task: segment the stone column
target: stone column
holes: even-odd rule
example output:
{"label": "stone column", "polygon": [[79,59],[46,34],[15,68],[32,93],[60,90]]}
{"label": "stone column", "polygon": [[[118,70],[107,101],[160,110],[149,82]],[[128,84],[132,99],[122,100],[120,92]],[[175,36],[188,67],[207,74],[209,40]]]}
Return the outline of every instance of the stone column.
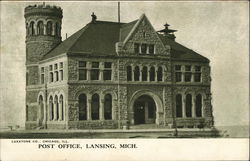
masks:
{"label": "stone column", "polygon": [[100,120],[104,120],[104,99],[101,99],[99,111],[99,116]]}
{"label": "stone column", "polygon": [[87,101],[87,120],[92,120],[91,113],[91,101],[93,100],[89,99]]}
{"label": "stone column", "polygon": [[166,72],[164,67],[162,67],[162,82],[165,82],[165,74]]}
{"label": "stone column", "polygon": [[52,119],[52,113],[53,103],[50,103],[49,101],[48,108],[48,120],[51,121]]}
{"label": "stone column", "polygon": [[185,82],[185,74],[184,76],[185,70],[185,66],[181,66],[181,82]]}
{"label": "stone column", "polygon": [[155,66],[155,82],[159,81],[158,80],[158,68],[159,67]]}
{"label": "stone column", "polygon": [[141,44],[139,44],[139,53],[141,53]]}
{"label": "stone column", "polygon": [[87,68],[87,80],[91,80],[91,69],[90,64],[91,66],[90,62],[87,62],[86,66]]}
{"label": "stone column", "polygon": [[100,71],[99,76],[99,80],[103,80],[103,76],[104,64],[102,61],[100,64]]}
{"label": "stone column", "polygon": [[44,30],[42,31],[44,31],[43,35],[47,35],[47,24],[44,24]]}
{"label": "stone column", "polygon": [[151,67],[147,66],[148,71],[147,72],[147,81],[150,82],[150,68]]}
{"label": "stone column", "polygon": [[191,82],[194,82],[194,74],[195,70],[194,66],[191,66]]}
{"label": "stone column", "polygon": [[142,68],[143,68],[140,64],[139,69],[139,75],[140,73],[139,77],[139,81],[142,81]]}
{"label": "stone column", "polygon": [[134,67],[135,66],[131,65],[132,70],[131,73],[132,77],[132,81],[134,81],[134,74],[135,70],[134,72]]}
{"label": "stone column", "polygon": [[185,104],[186,101],[185,94],[182,94],[182,117],[185,118],[186,118],[186,102]]}
{"label": "stone column", "polygon": [[195,102],[196,98],[195,99],[194,95],[192,95],[192,117],[196,117],[196,106]]}

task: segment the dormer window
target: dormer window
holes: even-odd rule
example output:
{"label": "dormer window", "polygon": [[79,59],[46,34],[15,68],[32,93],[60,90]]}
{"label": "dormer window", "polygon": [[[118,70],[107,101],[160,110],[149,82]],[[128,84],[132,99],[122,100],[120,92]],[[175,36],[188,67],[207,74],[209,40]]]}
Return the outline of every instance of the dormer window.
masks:
{"label": "dormer window", "polygon": [[142,54],[146,54],[147,52],[147,45],[146,44],[142,44],[141,47],[141,52]]}
{"label": "dormer window", "polygon": [[140,53],[139,47],[140,49],[140,44],[136,43],[134,45],[134,49],[135,53]]}
{"label": "dormer window", "polygon": [[154,54],[154,45],[150,44],[152,45],[149,45],[149,54]]}

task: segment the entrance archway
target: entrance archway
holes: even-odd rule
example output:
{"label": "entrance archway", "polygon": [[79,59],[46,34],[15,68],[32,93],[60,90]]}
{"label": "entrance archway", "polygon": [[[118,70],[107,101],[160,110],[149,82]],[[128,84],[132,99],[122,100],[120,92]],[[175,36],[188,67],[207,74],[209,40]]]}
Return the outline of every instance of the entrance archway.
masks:
{"label": "entrance archway", "polygon": [[151,124],[155,123],[156,115],[156,106],[154,101],[153,98],[147,95],[143,95],[136,99],[136,100],[134,104],[134,124]]}
{"label": "entrance archway", "polygon": [[[162,101],[158,95],[153,92],[149,90],[139,90],[133,94],[129,102],[129,113],[128,117],[129,123],[130,125],[141,124],[149,124],[154,123],[157,125],[164,123],[163,112],[163,105]],[[153,106],[153,108],[149,108],[147,109],[151,111],[147,111],[148,113],[146,116],[145,114],[146,112],[145,107],[146,101],[149,106]],[[140,115],[140,113],[144,113],[144,115]],[[148,118],[149,113],[150,115]],[[141,111],[140,109],[141,107]]]}

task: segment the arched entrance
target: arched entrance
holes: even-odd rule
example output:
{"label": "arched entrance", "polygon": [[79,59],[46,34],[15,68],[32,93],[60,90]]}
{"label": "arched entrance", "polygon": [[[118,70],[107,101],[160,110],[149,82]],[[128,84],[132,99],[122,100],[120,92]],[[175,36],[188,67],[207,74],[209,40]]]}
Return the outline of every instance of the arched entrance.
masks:
{"label": "arched entrance", "polygon": [[[164,123],[163,110],[163,103],[159,96],[152,91],[148,90],[138,90],[140,91],[136,91],[132,96],[129,102],[129,113],[128,118],[130,126],[131,125],[133,125],[137,123],[145,123],[143,124],[150,123],[154,123],[157,125]],[[142,106],[144,107],[146,102],[152,105],[149,105],[154,107],[156,108],[150,108],[148,109],[152,111],[148,112],[150,113],[151,116],[148,118],[145,117],[145,114],[144,117],[144,119],[142,114],[140,116],[135,107],[136,106]],[[153,117],[152,119],[148,119],[152,116],[153,113]],[[143,112],[146,112],[145,107],[144,109],[145,111]],[[139,119],[138,116],[142,118]],[[135,120],[135,116],[136,118],[136,123]],[[142,120],[145,119],[145,121]],[[136,115],[135,113],[136,111]]]}
{"label": "arched entrance", "polygon": [[140,124],[151,124],[155,123],[156,117],[156,105],[152,97],[151,97],[147,95],[143,95],[141,96],[135,100],[134,105],[134,123],[135,125]]}

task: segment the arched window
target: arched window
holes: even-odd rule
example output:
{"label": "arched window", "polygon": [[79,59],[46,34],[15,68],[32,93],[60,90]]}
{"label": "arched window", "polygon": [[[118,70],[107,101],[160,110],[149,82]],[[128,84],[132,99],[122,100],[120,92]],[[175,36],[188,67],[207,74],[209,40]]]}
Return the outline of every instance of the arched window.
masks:
{"label": "arched window", "polygon": [[49,101],[49,119],[52,120],[54,119],[54,111],[53,102],[53,98],[54,97],[50,96]]}
{"label": "arched window", "polygon": [[64,120],[64,108],[63,95],[60,96],[60,102],[59,100],[60,104],[60,114],[59,118],[62,120]]}
{"label": "arched window", "polygon": [[46,28],[47,32],[47,35],[52,35],[52,23],[53,22],[49,21],[47,23],[47,30]]}
{"label": "arched window", "polygon": [[55,34],[56,36],[60,36],[60,27],[58,21],[55,25]]}
{"label": "arched window", "polygon": [[199,93],[196,97],[196,117],[202,117],[202,97]]}
{"label": "arched window", "polygon": [[140,75],[140,70],[138,66],[136,66],[134,72],[134,79],[135,81],[139,81]]}
{"label": "arched window", "polygon": [[192,95],[191,94],[187,94],[186,97],[186,117],[192,117]]}
{"label": "arched window", "polygon": [[163,70],[162,67],[160,67],[158,68],[157,77],[157,81],[162,81],[163,74]]}
{"label": "arched window", "polygon": [[87,120],[87,96],[85,94],[81,94],[78,99],[79,105],[79,120]]}
{"label": "arched window", "polygon": [[92,97],[91,108],[91,112],[92,120],[99,120],[99,103],[100,105],[99,100],[99,95],[98,94],[94,94]]}
{"label": "arched window", "polygon": [[180,94],[176,95],[176,117],[182,117],[182,96],[183,95]]}
{"label": "arched window", "polygon": [[147,77],[148,73],[147,67],[144,66],[142,70],[142,81],[147,81]]}
{"label": "arched window", "polygon": [[26,36],[30,35],[29,34],[29,27],[27,22],[26,24]]}
{"label": "arched window", "polygon": [[105,95],[104,100],[104,116],[105,120],[111,120],[112,118],[112,96],[110,94],[106,94],[108,95]]}
{"label": "arched window", "polygon": [[44,35],[44,25],[42,21],[39,21],[37,25],[37,34],[40,35]]}
{"label": "arched window", "polygon": [[155,69],[156,68],[152,67],[150,69],[150,81],[155,81]]}
{"label": "arched window", "polygon": [[55,112],[54,116],[55,120],[58,120],[59,114],[59,107],[58,96],[55,96],[55,101],[54,99],[55,103],[54,101],[55,105],[54,103],[55,108],[54,111],[55,109],[54,113]]}
{"label": "arched window", "polygon": [[29,34],[31,35],[35,35],[35,33],[34,22],[32,22],[34,21],[30,22],[30,26],[29,31],[30,29]]}
{"label": "arched window", "polygon": [[132,67],[131,66],[127,66],[127,81],[132,81]]}

